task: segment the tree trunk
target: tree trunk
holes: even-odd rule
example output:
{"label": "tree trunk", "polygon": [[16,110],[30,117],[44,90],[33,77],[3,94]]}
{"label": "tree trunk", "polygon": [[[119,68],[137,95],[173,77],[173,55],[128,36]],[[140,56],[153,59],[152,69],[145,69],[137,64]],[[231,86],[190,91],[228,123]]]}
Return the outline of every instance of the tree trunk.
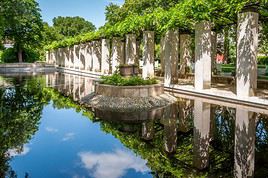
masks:
{"label": "tree trunk", "polygon": [[19,46],[18,53],[19,64],[20,63],[24,62],[23,61],[22,50]]}

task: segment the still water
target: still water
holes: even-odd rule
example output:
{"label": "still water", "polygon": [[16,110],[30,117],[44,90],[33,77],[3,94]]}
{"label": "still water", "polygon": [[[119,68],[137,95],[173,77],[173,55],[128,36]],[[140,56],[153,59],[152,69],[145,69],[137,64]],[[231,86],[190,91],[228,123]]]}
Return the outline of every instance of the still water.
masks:
{"label": "still water", "polygon": [[20,76],[12,77],[0,77],[0,94],[1,98],[0,109],[0,177],[64,178],[68,177],[75,178],[86,177],[103,178],[176,177],[268,177],[268,119],[267,110],[242,106],[236,106],[225,103],[217,106],[214,101],[209,101],[199,98],[178,98],[178,103],[166,107],[137,113],[118,113],[87,108],[78,103],[85,98],[90,98],[94,91],[94,79],[71,75],[56,74],[31,77]]}

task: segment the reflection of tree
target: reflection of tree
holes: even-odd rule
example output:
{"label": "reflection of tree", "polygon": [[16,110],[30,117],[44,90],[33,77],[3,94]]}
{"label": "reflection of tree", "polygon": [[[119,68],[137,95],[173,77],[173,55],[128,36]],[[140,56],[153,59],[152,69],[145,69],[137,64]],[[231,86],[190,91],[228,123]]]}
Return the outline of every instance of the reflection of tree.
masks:
{"label": "reflection of tree", "polygon": [[10,157],[7,150],[14,149],[19,152],[23,152],[23,145],[29,141],[34,133],[38,130],[38,126],[44,104],[46,103],[43,99],[42,87],[43,85],[42,80],[36,79],[26,79],[21,77],[15,79],[12,81],[14,86],[6,89],[0,89],[0,95],[1,99],[0,104],[0,146],[0,177],[4,177],[7,173],[9,177],[16,177],[15,173],[9,168],[8,162]]}

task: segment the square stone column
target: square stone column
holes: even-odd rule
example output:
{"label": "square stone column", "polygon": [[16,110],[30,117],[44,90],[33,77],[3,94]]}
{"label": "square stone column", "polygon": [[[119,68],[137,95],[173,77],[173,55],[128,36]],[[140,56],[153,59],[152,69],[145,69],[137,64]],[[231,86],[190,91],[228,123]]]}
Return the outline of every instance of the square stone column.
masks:
{"label": "square stone column", "polygon": [[165,56],[164,52],[166,51],[164,51],[165,45],[165,35],[163,35],[162,37],[161,35],[160,44],[160,57],[161,71],[162,74],[160,75],[164,74],[165,70]]}
{"label": "square stone column", "polygon": [[112,55],[111,59],[112,65],[112,73],[116,72],[116,71],[120,64],[124,64],[125,59],[124,56],[125,58],[124,51],[124,42],[120,39],[122,38],[116,38],[116,37],[112,39]]}
{"label": "square stone column", "polygon": [[137,64],[138,66],[137,53],[137,48],[136,35],[134,34],[127,34],[126,37],[126,44],[125,48],[126,56],[126,64],[132,65],[130,64]]}
{"label": "square stone column", "polygon": [[69,61],[69,68],[74,68],[74,46],[73,46],[69,48],[69,58],[70,56]]}
{"label": "square stone column", "polygon": [[143,58],[143,62],[142,77],[145,79],[149,78],[153,78],[154,76],[154,59],[155,47],[154,36],[154,32],[152,31],[145,31],[143,34],[144,45]]}
{"label": "square stone column", "polygon": [[204,103],[200,100],[196,99],[194,102],[194,143],[193,147],[194,155],[194,163],[193,161],[194,166],[200,170],[202,170],[208,167],[209,163],[209,146],[210,120],[211,108],[210,104],[206,103]]}
{"label": "square stone column", "polygon": [[211,54],[212,64],[211,62],[212,68],[212,74],[215,74],[216,76],[217,72],[217,68],[216,64],[217,65],[216,61],[217,57],[217,33],[214,31],[212,31],[211,34]]}
{"label": "square stone column", "polygon": [[99,41],[93,41],[92,52],[92,58],[93,62],[92,60],[93,65],[92,68],[94,72],[101,72],[101,42]]}
{"label": "square stone column", "polygon": [[258,30],[259,26],[258,24],[259,14],[255,12],[246,11],[238,14],[237,38],[237,67],[236,71],[237,95],[240,98],[242,98],[250,96],[254,96],[257,88],[257,62],[258,40]]}
{"label": "square stone column", "polygon": [[92,47],[93,49],[92,44],[93,46],[92,42],[88,42],[86,45],[86,52],[85,56],[86,60],[86,65],[85,63],[86,67],[87,72],[88,71],[92,71],[93,62],[91,61],[93,61],[92,56],[93,58],[92,53]]}
{"label": "square stone column", "polygon": [[190,34],[181,34],[180,37],[180,69],[179,71],[180,75],[186,75],[186,72],[187,74],[186,68],[191,66],[192,63],[193,53],[191,46],[192,44],[192,38]]}
{"label": "square stone column", "polygon": [[110,43],[111,43],[110,39],[102,39],[102,54],[101,69],[101,73],[104,74],[109,74],[111,61],[111,57],[110,53],[111,47]]}
{"label": "square stone column", "polygon": [[211,88],[211,23],[207,21],[203,21],[196,24],[195,31],[195,89],[200,90],[207,89]]}
{"label": "square stone column", "polygon": [[165,75],[164,82],[165,86],[169,86],[170,84],[174,84],[178,82],[178,69],[179,51],[179,34],[178,30],[170,30],[166,32],[164,42],[164,50],[165,68]]}
{"label": "square stone column", "polygon": [[79,70],[80,68],[80,58],[79,60],[80,54],[80,46],[78,45],[74,45],[74,68]]}
{"label": "square stone column", "polygon": [[80,44],[80,58],[79,56],[80,62],[80,70],[86,70],[86,44]]}
{"label": "square stone column", "polygon": [[255,145],[256,129],[255,131],[256,125],[255,120],[257,116],[256,113],[250,112],[245,109],[237,108],[236,110],[236,114],[235,141],[235,145],[234,156],[235,162],[234,171],[235,175],[234,176],[235,178],[250,177],[254,177],[255,151]]}

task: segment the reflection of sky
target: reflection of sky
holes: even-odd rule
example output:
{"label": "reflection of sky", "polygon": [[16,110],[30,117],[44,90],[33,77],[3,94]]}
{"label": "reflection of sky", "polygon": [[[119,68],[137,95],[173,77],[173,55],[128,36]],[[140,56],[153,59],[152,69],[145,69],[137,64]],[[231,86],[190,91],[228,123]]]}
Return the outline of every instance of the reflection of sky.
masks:
{"label": "reflection of sky", "polygon": [[111,135],[102,132],[98,123],[93,123],[87,118],[71,109],[56,110],[50,105],[44,109],[39,130],[30,142],[30,143],[24,146],[23,156],[17,156],[17,154],[14,150],[14,157],[10,164],[19,177],[24,177],[25,173],[27,173],[32,177],[42,178],[81,177],[103,177],[108,174],[111,174],[105,177],[136,177],[152,177],[148,173],[148,169],[145,161],[135,155],[123,146],[120,142]]}
{"label": "reflection of sky", "polygon": [[120,150],[116,150],[115,152],[111,153],[103,153],[97,154],[89,152],[83,152],[79,153],[82,162],[84,167],[89,170],[90,176],[91,176],[95,178],[117,178],[121,177],[125,175],[127,170],[132,169],[133,169],[137,172],[145,173],[149,171],[144,160],[135,156],[129,152],[124,151]]}

